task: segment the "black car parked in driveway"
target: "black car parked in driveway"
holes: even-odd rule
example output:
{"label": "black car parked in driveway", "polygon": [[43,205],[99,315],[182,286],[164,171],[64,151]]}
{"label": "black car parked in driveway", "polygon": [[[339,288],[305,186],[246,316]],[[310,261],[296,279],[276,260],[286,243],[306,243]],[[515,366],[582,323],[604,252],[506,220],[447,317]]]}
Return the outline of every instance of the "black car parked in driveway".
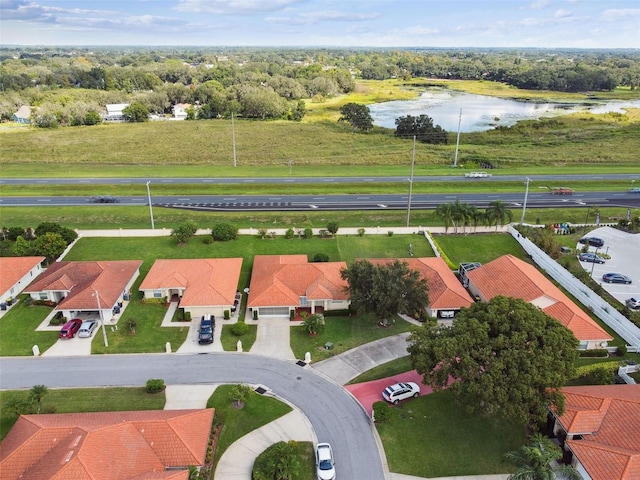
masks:
{"label": "black car parked in driveway", "polygon": [[203,315],[201,319],[199,330],[198,343],[201,344],[209,344],[213,343],[214,339],[215,319],[214,315]]}

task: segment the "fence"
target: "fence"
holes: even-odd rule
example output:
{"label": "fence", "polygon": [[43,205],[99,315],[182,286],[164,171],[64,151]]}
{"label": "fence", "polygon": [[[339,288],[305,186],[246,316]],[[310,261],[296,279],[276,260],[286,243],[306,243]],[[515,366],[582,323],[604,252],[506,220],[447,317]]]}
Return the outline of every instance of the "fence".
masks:
{"label": "fence", "polygon": [[532,242],[520,234],[514,227],[510,226],[508,231],[531,257],[538,266],[544,270],[565,289],[628,343],[628,352],[640,352],[640,329],[608,303],[584,284]]}

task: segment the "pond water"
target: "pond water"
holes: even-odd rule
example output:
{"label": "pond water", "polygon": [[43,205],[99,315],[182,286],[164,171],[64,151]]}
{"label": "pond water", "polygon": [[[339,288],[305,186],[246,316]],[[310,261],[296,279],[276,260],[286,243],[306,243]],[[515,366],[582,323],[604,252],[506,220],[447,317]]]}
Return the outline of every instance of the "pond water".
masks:
{"label": "pond water", "polygon": [[450,132],[457,132],[461,109],[460,131],[465,132],[485,131],[500,126],[510,126],[520,121],[560,115],[581,111],[589,111],[593,113],[623,112],[629,107],[640,108],[640,100],[632,101],[617,101],[563,104],[559,103],[539,103],[513,100],[477,95],[437,88],[433,88],[421,94],[418,98],[405,101],[393,101],[369,105],[371,116],[375,125],[392,129],[396,128],[395,119],[407,115],[417,116],[425,114],[433,118],[435,124]]}

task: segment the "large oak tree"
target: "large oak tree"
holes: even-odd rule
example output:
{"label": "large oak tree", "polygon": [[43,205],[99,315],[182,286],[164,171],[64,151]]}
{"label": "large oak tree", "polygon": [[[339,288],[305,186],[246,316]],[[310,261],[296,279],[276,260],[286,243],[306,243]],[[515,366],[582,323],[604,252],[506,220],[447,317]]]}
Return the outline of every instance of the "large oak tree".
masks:
{"label": "large oak tree", "polygon": [[409,349],[413,366],[423,377],[424,382],[436,390],[449,387],[458,401],[470,411],[493,415],[498,414],[532,428],[546,417],[549,405],[554,404],[561,414],[564,410],[564,398],[559,390],[574,373],[574,361],[578,355],[578,342],[571,331],[535,306],[519,299],[498,296],[485,303],[477,303],[459,313],[450,327],[426,325],[415,330],[409,338]]}
{"label": "large oak tree", "polygon": [[365,260],[358,260],[350,267],[341,271],[341,275],[348,283],[347,290],[350,296],[351,306],[356,311],[366,313],[372,313],[385,324],[389,318],[399,313],[403,313],[420,319],[429,301],[427,283],[418,271],[410,269],[407,263],[396,260],[391,263],[375,265]]}

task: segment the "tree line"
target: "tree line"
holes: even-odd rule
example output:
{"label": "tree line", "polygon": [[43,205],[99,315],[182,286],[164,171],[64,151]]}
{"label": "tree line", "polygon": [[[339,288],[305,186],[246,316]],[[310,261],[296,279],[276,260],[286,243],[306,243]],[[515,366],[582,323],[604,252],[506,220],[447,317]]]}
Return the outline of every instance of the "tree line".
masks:
{"label": "tree line", "polygon": [[[229,116],[231,111],[250,118],[282,118],[299,119],[299,100],[310,98],[318,101],[355,90],[355,78],[378,80],[401,78],[410,83],[413,78],[426,78],[499,81],[521,88],[568,92],[609,91],[621,85],[635,90],[640,84],[640,54],[635,51],[490,50],[478,49],[452,50],[432,49],[232,49],[181,49],[64,48],[7,47],[0,49],[0,120],[8,120],[21,105],[33,105],[44,111],[55,111],[61,124],[81,124],[82,112],[100,112],[105,104],[139,102],[150,112],[158,114],[170,113],[172,104],[185,103],[201,105],[202,118]],[[70,95],[67,89],[78,91]]]}

